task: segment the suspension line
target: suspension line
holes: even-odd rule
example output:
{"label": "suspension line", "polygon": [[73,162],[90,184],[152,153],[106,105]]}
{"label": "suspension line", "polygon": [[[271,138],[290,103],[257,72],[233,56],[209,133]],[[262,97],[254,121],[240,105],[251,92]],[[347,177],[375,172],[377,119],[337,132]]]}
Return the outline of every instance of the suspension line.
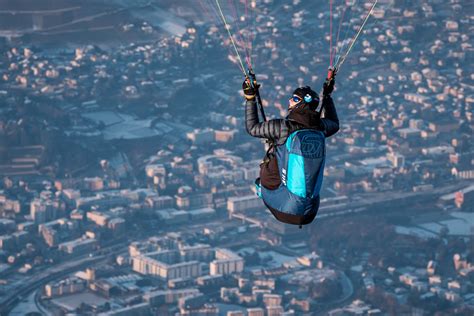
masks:
{"label": "suspension line", "polygon": [[232,34],[230,30],[230,25],[228,24],[224,14],[223,13],[219,0],[215,0],[222,20],[228,33],[230,39],[236,54],[236,56],[240,64],[241,69],[245,77],[246,76],[247,76],[246,70],[239,52],[238,50]]}
{"label": "suspension line", "polygon": [[338,69],[341,67],[344,62],[354,46],[354,45],[362,32],[369,18],[372,14],[376,5],[377,5],[378,1],[379,0],[375,0],[375,1],[371,7],[364,20],[357,33],[352,40],[350,45],[348,49],[344,55],[340,58],[336,64],[335,68]]}

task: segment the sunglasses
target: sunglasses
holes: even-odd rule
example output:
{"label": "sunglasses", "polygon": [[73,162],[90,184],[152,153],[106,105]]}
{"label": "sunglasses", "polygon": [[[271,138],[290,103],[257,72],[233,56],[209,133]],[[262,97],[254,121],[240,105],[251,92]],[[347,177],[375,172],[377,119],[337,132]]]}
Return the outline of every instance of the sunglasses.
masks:
{"label": "sunglasses", "polygon": [[294,95],[295,96],[291,96],[293,97],[289,99],[292,100],[292,101],[297,103],[303,101],[301,100],[303,99],[298,96]]}

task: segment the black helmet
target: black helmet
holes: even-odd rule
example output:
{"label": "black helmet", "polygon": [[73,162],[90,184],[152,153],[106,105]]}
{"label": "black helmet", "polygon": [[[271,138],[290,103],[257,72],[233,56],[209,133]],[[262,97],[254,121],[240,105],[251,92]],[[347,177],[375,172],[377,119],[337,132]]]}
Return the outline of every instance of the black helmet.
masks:
{"label": "black helmet", "polygon": [[295,90],[294,89],[293,95],[295,95],[299,97],[303,100],[304,104],[307,104],[311,110],[316,110],[319,104],[320,99],[318,93],[313,90],[308,86],[304,86],[306,87],[300,87]]}

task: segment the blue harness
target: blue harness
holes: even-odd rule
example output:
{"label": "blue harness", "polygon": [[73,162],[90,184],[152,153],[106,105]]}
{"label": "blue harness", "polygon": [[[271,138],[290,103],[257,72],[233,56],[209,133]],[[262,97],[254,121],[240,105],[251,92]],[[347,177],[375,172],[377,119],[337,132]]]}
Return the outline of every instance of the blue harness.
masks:
{"label": "blue harness", "polygon": [[315,217],[319,206],[319,195],[322,185],[325,162],[325,135],[320,131],[309,129],[304,129],[293,132],[288,138],[285,143],[276,147],[276,157],[281,180],[280,186],[274,190],[269,190],[257,183],[257,193],[263,200],[265,204],[277,219],[288,224],[303,225],[311,223]]}

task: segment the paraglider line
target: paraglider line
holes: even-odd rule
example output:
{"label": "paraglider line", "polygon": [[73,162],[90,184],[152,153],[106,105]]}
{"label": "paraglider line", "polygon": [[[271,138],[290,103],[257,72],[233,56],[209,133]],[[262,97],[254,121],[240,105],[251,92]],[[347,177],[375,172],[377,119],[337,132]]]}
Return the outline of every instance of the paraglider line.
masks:
{"label": "paraglider line", "polygon": [[[211,9],[208,10],[209,14],[211,19],[214,20],[215,24],[218,25],[221,21],[219,14],[214,4],[213,5],[213,0],[198,0],[201,2],[206,2],[207,4],[202,3],[204,7],[209,6]],[[228,51],[231,56],[233,54],[233,50],[230,46],[223,44],[228,50]],[[224,32],[223,34],[222,31],[220,28],[218,28],[221,35],[221,36],[225,37],[228,35]]]}
{"label": "paraglider line", "polygon": [[346,5],[344,9],[340,18],[338,30],[336,40],[336,44],[334,50],[334,54],[335,56],[338,52],[338,46],[339,42],[340,34],[346,11],[347,11],[348,6]]}
{"label": "paraglider line", "polygon": [[334,1],[330,0],[330,67],[334,66],[333,65],[333,27],[333,2]]}
{"label": "paraglider line", "polygon": [[247,33],[246,37],[248,53],[248,63],[251,67],[252,63],[252,44],[251,31],[250,22],[251,20],[249,16],[248,0],[245,0],[245,17],[247,24]]}
{"label": "paraglider line", "polygon": [[227,31],[230,39],[235,51],[237,57],[240,64],[241,69],[245,77],[246,76],[247,76],[243,62],[231,32],[230,29],[230,27],[223,13],[219,0],[216,0],[216,3],[221,17]]}
{"label": "paraglider line", "polygon": [[345,61],[348,55],[352,49],[355,43],[362,32],[369,18],[372,14],[375,7],[378,2],[378,0],[375,0],[375,1],[368,13],[363,23],[359,29],[357,33],[353,39],[351,43],[351,44],[346,52],[342,57],[340,60],[340,62],[336,64],[336,69],[339,69]]}
{"label": "paraglider line", "polygon": [[338,50],[336,63],[337,65],[341,57],[341,52],[345,46],[346,48],[347,46],[346,41],[349,34],[350,29],[350,21],[352,17],[352,8],[355,7],[358,1],[359,0],[355,0],[353,4],[351,5],[350,6],[348,17],[349,25],[346,30],[343,38],[341,42],[341,48],[339,51]]}
{"label": "paraglider line", "polygon": [[248,67],[250,67],[250,60],[248,47],[247,43],[245,39],[245,34],[242,34],[242,30],[239,25],[240,15],[240,13],[235,5],[233,0],[228,0],[229,6],[233,15],[237,29],[237,40],[241,42],[243,44],[245,52],[246,57],[245,60],[247,64]]}

